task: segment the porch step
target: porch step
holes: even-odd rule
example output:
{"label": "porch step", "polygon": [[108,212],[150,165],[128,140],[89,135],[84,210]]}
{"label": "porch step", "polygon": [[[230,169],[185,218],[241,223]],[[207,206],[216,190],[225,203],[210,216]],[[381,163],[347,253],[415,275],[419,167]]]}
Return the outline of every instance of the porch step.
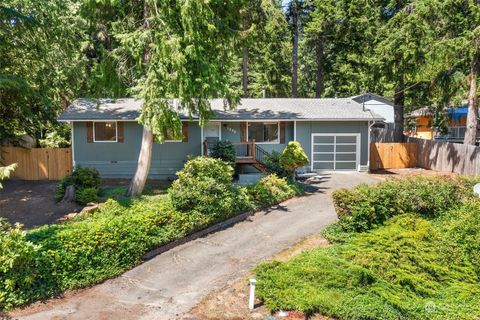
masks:
{"label": "porch step", "polygon": [[246,174],[239,174],[239,178],[237,183],[241,185],[255,184],[256,183],[266,175],[262,173],[248,173]]}

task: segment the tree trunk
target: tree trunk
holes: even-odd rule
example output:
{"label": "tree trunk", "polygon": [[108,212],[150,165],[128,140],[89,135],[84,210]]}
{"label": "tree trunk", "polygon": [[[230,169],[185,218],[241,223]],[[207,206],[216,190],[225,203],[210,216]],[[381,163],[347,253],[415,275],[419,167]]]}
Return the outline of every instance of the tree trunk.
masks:
{"label": "tree trunk", "polygon": [[[477,136],[478,114],[478,108],[477,85],[477,80],[480,70],[480,49],[477,49],[477,51],[473,58],[471,66],[471,70],[469,80],[468,110],[467,116],[466,129],[464,140],[464,144],[475,145]],[[476,41],[480,43],[480,40]]]}
{"label": "tree trunk", "polygon": [[247,97],[248,95],[248,50],[246,46],[244,46],[242,50],[242,83],[243,93],[243,97]]}
{"label": "tree trunk", "polygon": [[151,130],[145,126],[143,127],[142,142],[140,152],[138,160],[137,167],[134,177],[131,182],[128,190],[126,195],[129,196],[141,195],[143,191],[147,179],[151,164],[153,141],[153,135]]}
{"label": "tree trunk", "polygon": [[319,38],[317,43],[316,50],[316,62],[317,66],[316,75],[316,86],[315,97],[320,99],[322,95],[324,90],[323,66],[323,61],[324,57],[323,52],[323,39]]}
{"label": "tree trunk", "polygon": [[[138,160],[137,167],[135,174],[131,182],[128,190],[126,194],[128,196],[141,195],[148,177],[148,174],[150,169],[153,144],[153,134],[151,130],[147,127],[143,125],[143,131],[142,138],[141,147]],[[144,0],[143,16],[144,22],[143,26],[144,30],[150,28],[148,19],[149,13],[148,0]],[[150,51],[147,46],[144,51],[144,60],[145,66],[147,69],[150,59]]]}
{"label": "tree trunk", "polygon": [[403,76],[402,77],[397,84],[395,91],[394,100],[394,135],[393,137],[395,142],[403,142],[404,130],[404,108],[405,92],[404,94],[405,86]]}
{"label": "tree trunk", "polygon": [[298,13],[297,0],[293,0],[292,5],[292,16],[293,34],[293,38],[292,61],[292,97],[295,98],[298,96],[297,83],[298,85]]}

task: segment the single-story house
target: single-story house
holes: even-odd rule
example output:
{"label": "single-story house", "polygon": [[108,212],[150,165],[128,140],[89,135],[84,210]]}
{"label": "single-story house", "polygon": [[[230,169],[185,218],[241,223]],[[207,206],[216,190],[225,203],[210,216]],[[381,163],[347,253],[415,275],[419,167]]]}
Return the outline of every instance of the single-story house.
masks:
{"label": "single-story house", "polygon": [[[265,98],[261,99],[243,99],[234,111],[225,111],[222,99],[211,99],[211,107],[215,117],[202,128],[199,124],[198,118],[191,118],[181,113],[183,140],[167,140],[164,144],[154,144],[151,168],[149,178],[162,179],[173,177],[183,166],[189,155],[203,155],[209,152],[210,146],[218,140],[228,140],[235,144],[237,155],[237,163],[261,169],[265,156],[275,150],[281,152],[289,141],[299,141],[311,161],[303,170],[307,171],[360,170],[368,170],[369,155],[370,128],[374,123],[383,121],[384,117],[370,110],[363,104],[356,101],[352,98],[298,99],[290,98]],[[134,99],[78,99],[60,115],[59,120],[72,123],[72,151],[74,165],[78,165],[96,168],[104,178],[131,178],[135,171],[141,143],[142,127],[137,121],[141,111],[142,101]]]}

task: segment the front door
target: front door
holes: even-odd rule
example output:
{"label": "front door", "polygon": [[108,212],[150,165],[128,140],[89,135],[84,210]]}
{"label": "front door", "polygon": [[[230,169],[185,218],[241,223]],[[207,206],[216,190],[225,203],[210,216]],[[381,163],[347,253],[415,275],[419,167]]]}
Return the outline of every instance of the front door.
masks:
{"label": "front door", "polygon": [[208,148],[207,155],[209,154],[213,145],[221,139],[221,123],[219,122],[208,122],[203,128],[203,137],[204,141],[206,140],[208,144]]}

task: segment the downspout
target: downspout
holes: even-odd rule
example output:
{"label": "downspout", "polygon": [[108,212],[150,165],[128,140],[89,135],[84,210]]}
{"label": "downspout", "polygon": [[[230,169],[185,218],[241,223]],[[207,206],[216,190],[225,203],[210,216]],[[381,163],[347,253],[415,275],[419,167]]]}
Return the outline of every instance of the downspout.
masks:
{"label": "downspout", "polygon": [[72,158],[72,168],[75,168],[76,163],[75,162],[75,155],[74,140],[75,142],[74,133],[74,127],[75,123],[72,121],[70,122],[71,126],[71,140]]}
{"label": "downspout", "polygon": [[371,141],[371,130],[373,126],[375,123],[375,121],[368,121],[368,145],[367,162],[368,172],[370,173],[370,159]]}

